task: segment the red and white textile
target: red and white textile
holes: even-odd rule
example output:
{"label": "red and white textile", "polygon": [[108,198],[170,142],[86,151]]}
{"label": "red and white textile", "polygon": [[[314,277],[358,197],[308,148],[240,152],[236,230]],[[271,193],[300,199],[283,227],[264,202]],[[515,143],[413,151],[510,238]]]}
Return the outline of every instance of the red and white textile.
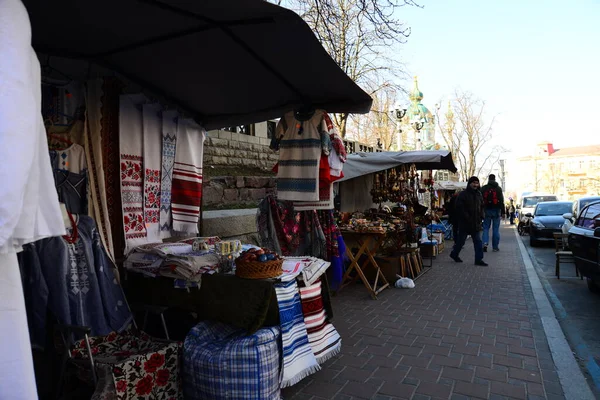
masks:
{"label": "red and white textile", "polygon": [[147,240],[151,242],[160,240],[160,209],[161,187],[162,145],[162,127],[161,106],[158,104],[148,104],[143,106],[143,133],[144,187],[144,220],[147,232]]}
{"label": "red and white textile", "polygon": [[307,330],[309,343],[316,358],[320,365],[341,351],[341,337],[333,325],[327,321],[327,316],[324,308],[322,296],[322,281],[318,280],[315,284],[305,287],[300,287],[300,294],[305,325]]}
{"label": "red and white textile", "polygon": [[144,95],[120,95],[119,124],[121,183],[121,191],[124,231],[126,244],[125,252],[128,253],[132,248],[147,242],[147,232],[144,220],[144,197],[143,128],[142,105],[148,101]]}
{"label": "red and white textile", "polygon": [[202,181],[203,147],[205,136],[205,130],[190,119],[180,119],[178,125],[176,151],[173,172],[171,205],[173,225],[173,230],[178,232],[193,233],[199,233],[198,224],[201,210],[202,192]]}

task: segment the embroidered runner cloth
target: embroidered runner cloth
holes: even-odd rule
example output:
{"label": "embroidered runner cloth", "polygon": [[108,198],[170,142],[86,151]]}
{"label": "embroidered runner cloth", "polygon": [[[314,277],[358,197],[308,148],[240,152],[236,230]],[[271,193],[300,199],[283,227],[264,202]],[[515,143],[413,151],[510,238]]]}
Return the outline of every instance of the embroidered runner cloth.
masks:
{"label": "embroidered runner cloth", "polygon": [[162,143],[162,119],[160,115],[161,109],[160,104],[143,105],[143,131],[144,189],[144,219],[146,227],[148,241],[155,241],[160,240],[160,213],[161,179],[162,153],[161,145]]}
{"label": "embroidered runner cloth", "polygon": [[[108,206],[108,196],[109,190],[106,184],[105,173],[108,168],[103,161],[103,147],[109,147],[110,140],[104,129],[108,124],[107,120],[111,118],[107,109],[109,104],[104,104],[111,93],[106,93],[103,89],[104,80],[94,80],[87,83],[85,95],[86,107],[86,121],[84,129],[84,146],[88,163],[89,195],[90,201],[88,207],[89,215],[93,217],[97,224],[98,230],[101,236],[101,240],[110,258],[114,263],[115,257],[115,252],[113,244],[113,235]],[[114,112],[119,111],[116,106]],[[118,178],[113,176],[113,180]]]}
{"label": "embroidered runner cloth", "polygon": [[281,386],[283,388],[294,385],[301,380],[320,369],[320,368],[309,344],[298,288],[296,281],[293,279],[288,282],[281,282],[274,285],[276,292],[279,309],[282,340],[283,364],[283,374]]}
{"label": "embroidered runner cloth", "polygon": [[121,163],[121,192],[123,216],[123,222],[126,244],[126,254],[134,247],[147,242],[147,233],[144,219],[143,198],[143,146],[142,105],[147,99],[142,95],[121,95],[120,100],[119,127]]}
{"label": "embroidered runner cloth", "polygon": [[198,224],[200,216],[202,193],[202,177],[203,145],[205,138],[205,131],[191,119],[180,120],[178,125],[176,149],[173,173],[171,207],[174,231],[189,233],[199,233]]}
{"label": "embroidered runner cloth", "polygon": [[300,294],[305,325],[308,333],[308,339],[314,354],[319,364],[323,363],[340,352],[341,348],[341,338],[339,334],[332,324],[327,321],[327,316],[324,308],[322,296],[322,284],[320,280],[314,284],[306,287],[300,288]]}
{"label": "embroidered runner cloth", "polygon": [[171,237],[172,222],[171,213],[172,180],[173,178],[173,166],[175,159],[178,112],[173,110],[168,111],[163,111],[162,116],[162,157],[160,215],[160,234],[161,238],[166,238]]}

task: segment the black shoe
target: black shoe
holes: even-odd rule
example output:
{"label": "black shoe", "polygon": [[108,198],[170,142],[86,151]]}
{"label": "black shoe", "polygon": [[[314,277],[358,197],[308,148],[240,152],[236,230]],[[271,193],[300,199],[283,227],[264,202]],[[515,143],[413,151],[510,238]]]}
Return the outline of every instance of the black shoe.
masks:
{"label": "black shoe", "polygon": [[462,263],[464,261],[457,256],[452,253],[451,252],[450,256],[454,261],[458,263]]}
{"label": "black shoe", "polygon": [[483,248],[483,252],[487,252],[487,250],[488,246],[486,245],[484,245]]}
{"label": "black shoe", "polygon": [[499,252],[499,248],[495,248],[494,250],[493,248],[493,252]]}
{"label": "black shoe", "polygon": [[488,264],[482,260],[478,260],[480,261],[476,261],[475,264],[475,265],[480,266],[486,266],[490,265]]}

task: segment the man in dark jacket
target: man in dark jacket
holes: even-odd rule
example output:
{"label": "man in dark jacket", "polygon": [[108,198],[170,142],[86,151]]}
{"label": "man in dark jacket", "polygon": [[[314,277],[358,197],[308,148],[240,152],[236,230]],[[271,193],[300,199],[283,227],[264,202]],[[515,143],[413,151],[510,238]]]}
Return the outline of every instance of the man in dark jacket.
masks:
{"label": "man in dark jacket", "polygon": [[458,236],[455,240],[454,246],[450,256],[455,262],[462,262],[459,256],[461,250],[465,243],[467,236],[471,235],[473,242],[475,253],[475,265],[485,266],[489,265],[483,261],[483,249],[481,236],[483,213],[483,203],[482,196],[479,190],[479,179],[474,176],[469,178],[467,188],[458,195],[456,202],[456,219],[458,223]]}
{"label": "man in dark jacket", "polygon": [[497,182],[494,174],[490,174],[488,180],[488,184],[482,187],[482,192],[485,216],[484,214],[483,234],[482,238],[483,244],[483,251],[486,252],[489,244],[489,232],[491,226],[492,228],[492,245],[493,251],[499,251],[500,234],[499,230],[500,226],[500,221],[505,215],[505,210],[503,193],[501,188]]}

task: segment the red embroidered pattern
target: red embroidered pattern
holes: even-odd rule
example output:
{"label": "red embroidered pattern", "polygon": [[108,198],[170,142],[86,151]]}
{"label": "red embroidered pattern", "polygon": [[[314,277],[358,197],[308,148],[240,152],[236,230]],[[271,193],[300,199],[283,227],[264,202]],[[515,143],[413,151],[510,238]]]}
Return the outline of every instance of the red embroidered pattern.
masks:
{"label": "red embroidered pattern", "polygon": [[136,162],[125,159],[133,156],[124,155],[121,157],[125,160],[121,162],[121,178],[123,182],[123,185],[125,185],[126,181],[141,181],[142,177],[141,173],[142,169],[141,162]]}

